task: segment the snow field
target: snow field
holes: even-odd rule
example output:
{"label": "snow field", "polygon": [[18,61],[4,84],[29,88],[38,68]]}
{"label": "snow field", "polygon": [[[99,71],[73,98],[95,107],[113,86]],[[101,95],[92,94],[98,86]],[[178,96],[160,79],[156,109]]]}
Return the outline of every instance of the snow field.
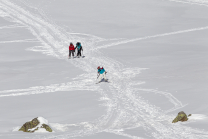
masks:
{"label": "snow field", "polygon": [[[100,96],[100,101],[104,101],[102,105],[106,107],[106,113],[99,118],[92,121],[87,121],[79,123],[73,123],[63,124],[55,123],[51,124],[52,128],[56,129],[56,132],[49,135],[40,135],[33,138],[44,138],[48,139],[57,138],[70,138],[87,136],[102,132],[113,133],[124,137],[133,138],[143,138],[141,137],[122,132],[128,129],[132,129],[142,127],[148,135],[154,138],[208,138],[207,132],[185,126],[179,123],[175,124],[170,123],[174,116],[167,114],[174,111],[187,106],[184,104],[170,93],[146,88],[137,87],[145,82],[141,82],[132,80],[144,70],[148,68],[130,68],[119,62],[102,54],[99,50],[105,48],[122,44],[148,39],[198,31],[208,29],[208,27],[203,27],[184,30],[133,39],[105,39],[93,35],[78,33],[69,33],[60,28],[59,26],[49,22],[40,16],[34,15],[20,6],[9,0],[1,0],[0,3],[1,15],[10,19],[16,25],[5,26],[1,28],[25,27],[38,39],[15,40],[10,42],[28,42],[37,41],[41,43],[41,45],[26,49],[35,52],[41,52],[42,54],[52,56],[83,70],[84,74],[79,75],[70,82],[57,84],[53,84],[45,86],[36,86],[24,89],[16,89],[0,91],[0,97],[13,97],[65,91],[77,91],[82,90],[99,92]],[[165,99],[168,100],[172,107],[165,111],[149,102],[136,94],[140,91],[149,92],[164,96]],[[78,41],[82,42],[84,49],[85,59],[74,59],[69,61],[67,58],[67,54],[68,48],[66,46],[71,42],[75,43]],[[110,84],[105,84],[95,85],[95,68],[98,65],[103,65],[108,72],[107,76],[111,82]],[[204,5],[205,1],[199,1],[195,2],[191,1],[184,1],[185,3],[196,4],[200,2]],[[197,115],[194,119],[205,119],[205,116]],[[109,44],[101,45],[96,47],[97,42],[100,44],[110,42]],[[71,133],[73,127],[77,128]],[[2,43],[8,43],[8,42],[2,41]]]}

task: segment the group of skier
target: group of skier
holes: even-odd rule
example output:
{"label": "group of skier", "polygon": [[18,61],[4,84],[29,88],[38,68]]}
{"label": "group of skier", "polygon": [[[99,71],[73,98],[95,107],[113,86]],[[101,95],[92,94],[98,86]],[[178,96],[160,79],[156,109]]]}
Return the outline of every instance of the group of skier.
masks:
{"label": "group of skier", "polygon": [[76,47],[74,47],[73,43],[70,43],[69,48],[69,57],[70,59],[72,54],[73,57],[71,58],[74,58],[74,54],[76,49],[77,49],[77,56],[78,58],[81,57],[81,51],[83,51],[83,49],[80,42],[77,42],[76,45]]}
{"label": "group of skier", "polygon": [[[69,48],[69,57],[70,59],[72,54],[73,57],[74,59],[74,55],[76,48],[77,50],[77,56],[78,58],[81,57],[81,51],[83,51],[83,49],[80,42],[77,42],[76,45],[76,47],[74,47],[73,43],[70,43]],[[98,72],[96,73],[98,73],[97,82],[95,83],[99,83],[102,82],[103,78],[105,82],[108,82],[108,79],[106,79],[106,73],[107,73],[103,67],[101,68],[99,65],[97,68]]]}

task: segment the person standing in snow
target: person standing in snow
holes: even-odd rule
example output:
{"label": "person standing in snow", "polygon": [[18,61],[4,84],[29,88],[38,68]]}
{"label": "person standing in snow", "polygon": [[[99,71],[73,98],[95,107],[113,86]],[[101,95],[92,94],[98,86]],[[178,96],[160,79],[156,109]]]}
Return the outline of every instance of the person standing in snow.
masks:
{"label": "person standing in snow", "polygon": [[103,78],[105,81],[107,81],[106,77],[106,73],[107,73],[103,67],[101,68],[100,69],[100,65],[97,69],[98,69],[98,82],[97,83],[101,82]]}
{"label": "person standing in snow", "polygon": [[83,51],[83,49],[80,42],[77,42],[75,49],[77,49],[77,57],[81,57],[81,51]]}
{"label": "person standing in snow", "polygon": [[69,48],[69,58],[71,58],[71,53],[74,58],[74,53],[75,49],[73,43],[70,43]]}

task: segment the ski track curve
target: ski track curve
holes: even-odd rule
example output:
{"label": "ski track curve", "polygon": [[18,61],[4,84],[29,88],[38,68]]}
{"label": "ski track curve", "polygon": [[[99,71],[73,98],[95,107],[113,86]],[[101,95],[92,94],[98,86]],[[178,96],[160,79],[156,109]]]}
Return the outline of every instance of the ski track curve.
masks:
{"label": "ski track curve", "polygon": [[[142,40],[143,39],[123,40],[119,41],[119,42],[96,48],[96,43],[109,40],[88,34],[76,33],[68,33],[56,25],[48,22],[47,21],[46,17],[42,17],[31,13],[20,6],[9,0],[0,0],[0,16],[16,24],[13,26],[8,26],[5,28],[9,28],[23,26],[27,28],[37,39],[42,45],[30,48],[27,50],[39,52],[52,56],[70,63],[79,68],[83,69],[85,73],[74,78],[72,82],[56,84],[45,86],[37,86],[24,89],[8,90],[0,91],[0,97],[9,97],[47,93],[62,91],[87,90],[99,92],[101,96],[100,101],[103,101],[103,105],[106,106],[106,114],[95,120],[86,122],[73,124],[59,125],[64,127],[64,132],[56,132],[55,134],[34,136],[34,138],[49,139],[63,139],[86,136],[101,132],[105,132],[112,133],[134,139],[140,139],[141,137],[137,136],[133,136],[123,132],[126,129],[142,127],[145,131],[147,133],[154,138],[161,139],[169,138],[170,139],[186,138],[193,139],[203,139],[208,138],[208,133],[200,130],[187,127],[179,123],[175,124],[170,123],[174,116],[166,114],[169,112],[185,106],[179,100],[169,93],[151,89],[146,89],[138,88],[139,85],[145,82],[136,82],[131,79],[137,76],[145,68],[127,68],[121,63],[110,58],[104,56],[98,49],[116,45],[123,43],[128,43],[134,41]],[[144,91],[164,95],[173,105],[173,107],[166,111],[162,110],[158,107],[151,104],[135,93],[139,91]],[[81,60],[75,59],[68,61],[66,51],[68,51],[67,47],[69,40],[73,42],[81,41],[85,48],[85,55],[90,56]],[[95,85],[94,67],[98,65],[103,65],[109,71],[111,83],[106,85]],[[208,29],[206,28],[201,28],[164,34],[160,34],[155,36],[149,36],[143,38],[147,39],[187,32]],[[72,132],[68,128],[73,126],[74,127],[78,127],[78,129]],[[58,124],[51,124],[52,126],[57,127]],[[120,69],[119,73],[118,75],[118,69]]]}

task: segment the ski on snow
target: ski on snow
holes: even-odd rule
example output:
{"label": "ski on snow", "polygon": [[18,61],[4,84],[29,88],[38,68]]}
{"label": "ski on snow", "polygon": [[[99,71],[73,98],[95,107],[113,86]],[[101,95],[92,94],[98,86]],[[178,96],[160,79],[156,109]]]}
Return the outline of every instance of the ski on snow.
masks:
{"label": "ski on snow", "polygon": [[68,59],[80,58],[84,58],[86,56],[82,56],[80,57],[77,56],[73,57],[68,57]]}
{"label": "ski on snow", "polygon": [[96,82],[96,84],[98,84],[102,82],[110,83],[108,79],[106,80],[108,81],[104,81]]}

